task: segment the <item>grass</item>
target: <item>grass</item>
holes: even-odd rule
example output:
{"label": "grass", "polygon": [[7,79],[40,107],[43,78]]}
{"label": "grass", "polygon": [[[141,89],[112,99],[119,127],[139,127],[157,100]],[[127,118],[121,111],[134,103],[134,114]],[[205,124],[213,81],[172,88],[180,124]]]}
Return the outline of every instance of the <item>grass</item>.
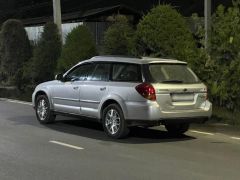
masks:
{"label": "grass", "polygon": [[230,111],[227,109],[226,108],[213,106],[213,113],[212,120],[210,121],[215,122],[217,122],[229,124],[231,125],[240,127],[240,111],[234,112]]}
{"label": "grass", "polygon": [[33,91],[33,88],[26,88],[26,89],[22,91],[15,89],[17,88],[12,87],[8,88],[5,87],[3,88],[4,87],[0,88],[0,98],[7,98],[19,100],[32,102],[31,101],[33,100],[31,100]]}

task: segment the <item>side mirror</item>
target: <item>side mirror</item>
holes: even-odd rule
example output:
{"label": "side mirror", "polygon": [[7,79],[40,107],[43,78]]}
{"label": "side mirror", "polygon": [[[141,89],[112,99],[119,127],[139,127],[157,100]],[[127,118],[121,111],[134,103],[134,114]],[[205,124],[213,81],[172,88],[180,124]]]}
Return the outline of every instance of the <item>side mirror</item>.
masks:
{"label": "side mirror", "polygon": [[64,77],[63,79],[63,74],[61,73],[59,75],[58,73],[55,77],[55,80],[63,81]]}

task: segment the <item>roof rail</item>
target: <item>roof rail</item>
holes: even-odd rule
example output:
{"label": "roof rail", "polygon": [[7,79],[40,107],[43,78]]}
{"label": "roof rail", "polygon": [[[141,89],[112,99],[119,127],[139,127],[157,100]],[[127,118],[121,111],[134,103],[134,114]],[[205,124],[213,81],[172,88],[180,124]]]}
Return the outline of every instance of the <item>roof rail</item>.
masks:
{"label": "roof rail", "polygon": [[139,59],[141,58],[136,56],[132,56],[128,55],[130,56],[124,55],[102,55],[93,57],[94,58],[109,57],[115,57],[128,58],[139,58]]}
{"label": "roof rail", "polygon": [[179,61],[177,59],[169,57],[165,56],[167,57],[141,57],[141,59],[156,59],[169,60],[174,60]]}

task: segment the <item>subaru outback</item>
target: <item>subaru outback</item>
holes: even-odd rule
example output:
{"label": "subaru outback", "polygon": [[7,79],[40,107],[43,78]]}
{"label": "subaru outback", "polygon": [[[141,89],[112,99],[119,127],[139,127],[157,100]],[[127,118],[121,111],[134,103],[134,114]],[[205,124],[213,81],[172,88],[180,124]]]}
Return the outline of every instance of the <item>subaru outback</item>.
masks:
{"label": "subaru outback", "polygon": [[37,86],[32,96],[32,99],[38,121],[41,123],[53,123],[57,115],[62,115],[82,117],[87,117],[87,119],[94,119],[102,124],[107,135],[113,138],[122,138],[128,135],[130,126],[141,126],[148,127],[164,125],[170,134],[184,134],[189,128],[190,123],[201,123],[206,121],[212,115],[212,105],[208,99],[207,88],[189,67],[186,62],[171,59],[149,58],[137,58],[106,56],[98,56],[85,61],[80,62],[65,73],[56,75],[56,80],[43,83]]}

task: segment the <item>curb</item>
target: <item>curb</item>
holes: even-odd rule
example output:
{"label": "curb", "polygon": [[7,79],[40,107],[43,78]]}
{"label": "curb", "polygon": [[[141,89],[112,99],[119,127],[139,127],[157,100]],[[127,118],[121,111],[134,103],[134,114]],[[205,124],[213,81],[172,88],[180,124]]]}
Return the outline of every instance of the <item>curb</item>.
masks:
{"label": "curb", "polygon": [[21,104],[28,105],[32,106],[32,103],[31,102],[23,101],[12,99],[4,98],[0,98],[0,101],[10,102],[15,103]]}

